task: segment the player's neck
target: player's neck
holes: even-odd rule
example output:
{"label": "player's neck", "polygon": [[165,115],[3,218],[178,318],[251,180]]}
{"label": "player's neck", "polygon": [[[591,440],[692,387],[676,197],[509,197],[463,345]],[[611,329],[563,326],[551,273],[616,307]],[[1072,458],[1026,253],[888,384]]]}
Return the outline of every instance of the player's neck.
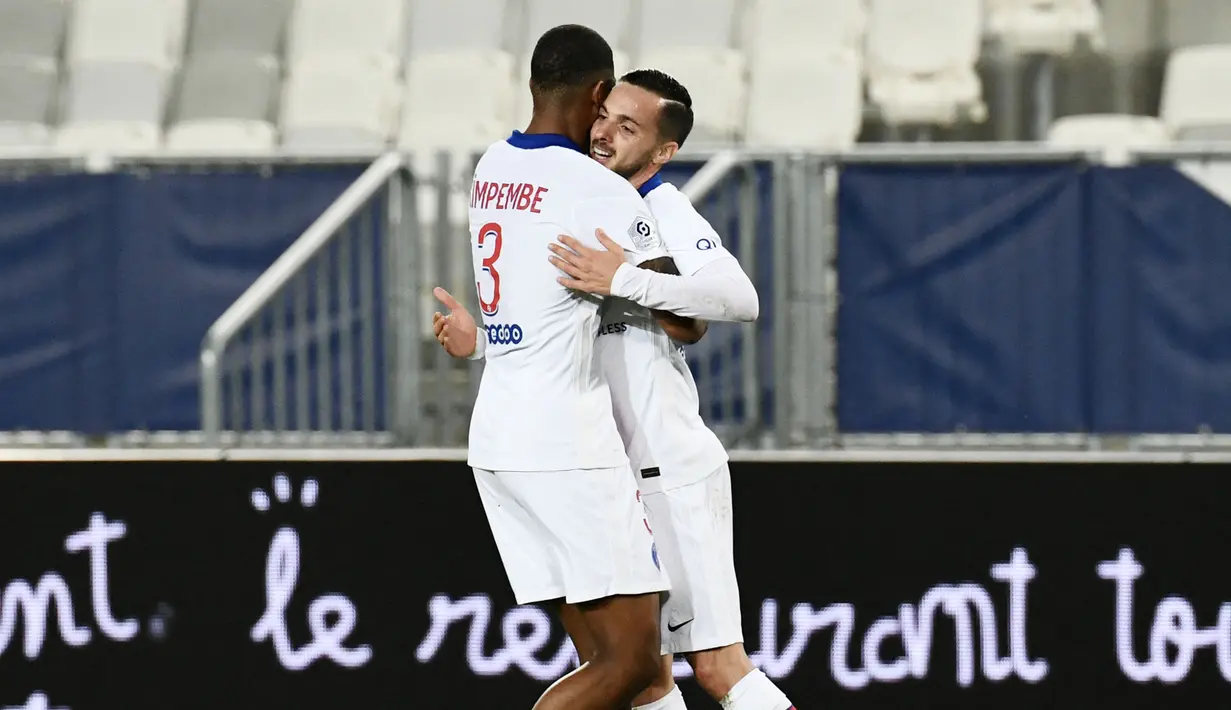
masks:
{"label": "player's neck", "polygon": [[658,174],[661,166],[650,163],[641,170],[629,178],[630,184],[635,188],[640,191],[644,185]]}
{"label": "player's neck", "polygon": [[551,134],[562,135],[568,138],[578,145],[584,147],[588,145],[588,130],[577,130],[573,128],[574,122],[570,121],[566,113],[562,110],[555,109],[536,112],[532,118],[529,125],[523,133],[528,134]]}

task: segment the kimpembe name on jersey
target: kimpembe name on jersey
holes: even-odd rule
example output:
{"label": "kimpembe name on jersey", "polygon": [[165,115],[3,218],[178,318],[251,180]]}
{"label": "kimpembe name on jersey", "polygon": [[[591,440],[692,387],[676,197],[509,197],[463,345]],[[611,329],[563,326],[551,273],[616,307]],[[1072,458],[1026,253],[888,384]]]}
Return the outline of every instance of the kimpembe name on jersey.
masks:
{"label": "kimpembe name on jersey", "polygon": [[549,188],[529,183],[517,183],[475,180],[472,190],[470,208],[482,209],[527,211],[537,214],[541,212],[541,203]]}

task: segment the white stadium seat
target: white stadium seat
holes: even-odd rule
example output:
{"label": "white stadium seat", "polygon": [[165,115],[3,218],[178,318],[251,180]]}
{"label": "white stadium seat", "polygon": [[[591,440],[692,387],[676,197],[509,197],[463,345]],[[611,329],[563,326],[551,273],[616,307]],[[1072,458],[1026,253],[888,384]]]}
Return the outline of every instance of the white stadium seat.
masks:
{"label": "white stadium seat", "polygon": [[412,150],[459,146],[480,149],[508,133],[513,114],[515,88],[513,81],[515,60],[509,53],[498,51],[488,51],[433,55],[412,59],[407,66],[407,86],[399,142],[402,147]]}
{"label": "white stadium seat", "polygon": [[999,39],[1008,50],[1019,53],[1062,55],[1073,51],[1079,39],[1087,39],[1096,49],[1103,45],[1101,14],[1095,0],[985,0],[987,16],[986,28],[988,34]]}
{"label": "white stadium seat", "polygon": [[642,4],[635,40],[637,50],[643,55],[648,52],[679,48],[732,48],[736,35],[737,20],[736,11],[738,3],[734,0],[672,0],[668,2],[648,0]]}
{"label": "white stadium seat", "polygon": [[695,123],[688,147],[717,146],[728,145],[738,140],[743,131],[746,90],[746,65],[743,54],[733,49],[677,49],[645,53],[643,60],[644,66],[661,70],[673,76],[687,88],[693,100]]}
{"label": "white stadium seat", "polygon": [[168,65],[177,59],[180,53],[186,25],[186,6],[182,0],[76,0],[70,25],[67,58],[71,64],[90,62],[144,62],[162,65]]}
{"label": "white stadium seat", "polygon": [[830,54],[820,49],[808,50],[800,49],[793,53],[784,51],[761,55],[754,63],[751,74],[746,142],[752,146],[769,148],[798,147],[822,150],[840,150],[850,148],[856,141],[862,124],[862,83],[860,62],[849,53]]}
{"label": "white stadium seat", "polygon": [[227,119],[200,119],[177,123],[166,133],[166,152],[200,155],[223,154],[227,155],[250,154],[263,155],[273,151],[277,143],[277,133],[274,126],[266,121]]}
{"label": "white stadium seat", "polygon": [[407,26],[405,0],[298,0],[291,19],[289,41],[290,45],[289,58],[293,64],[306,59],[333,56],[370,59],[381,56],[381,62],[390,62],[395,66],[400,65],[404,51],[404,33]]}
{"label": "white stadium seat", "polygon": [[515,24],[509,0],[410,0],[408,53],[411,57],[439,53],[496,49],[509,50]]}
{"label": "white stadium seat", "polygon": [[13,56],[54,60],[60,56],[66,30],[69,5],[63,0],[4,0],[0,5],[0,57]]}
{"label": "white stadium seat", "polygon": [[1053,123],[1048,134],[1048,143],[1068,147],[1096,147],[1110,145],[1122,145],[1136,147],[1154,147],[1166,145],[1171,142],[1166,126],[1156,117],[1124,114],[1089,114],[1062,118]]}
{"label": "white stadium seat", "polygon": [[277,56],[281,50],[293,0],[199,0],[195,3],[190,32],[189,51],[195,55],[211,53],[240,53],[261,56]]}
{"label": "white stadium seat", "polygon": [[6,148],[45,146],[50,140],[51,132],[48,124],[54,104],[58,79],[56,62],[48,58],[28,57],[20,61],[11,57],[0,63],[0,111],[0,145]]}
{"label": "white stadium seat", "polygon": [[[528,56],[537,40],[547,29],[564,24],[581,24],[597,31],[617,50],[627,48],[631,31],[632,2],[614,3],[609,0],[527,0],[527,20],[525,24],[525,33],[521,44],[523,53]],[[644,11],[655,7],[643,5]]]}
{"label": "white stadium seat", "polygon": [[301,152],[368,152],[384,150],[397,124],[401,90],[396,74],[383,62],[369,58],[348,62],[335,58],[328,61],[303,61],[293,67],[284,89],[281,126],[284,146]]}
{"label": "white stadium seat", "polygon": [[1161,118],[1173,135],[1180,140],[1231,138],[1231,45],[1207,45],[1176,50],[1169,59],[1164,78],[1160,112]]}
{"label": "white stadium seat", "polygon": [[1164,124],[1156,117],[1121,114],[1089,114],[1062,118],[1053,123],[1049,130],[1047,138],[1049,144],[1055,147],[1079,149],[1096,149],[1103,152],[1105,162],[1112,164],[1127,164],[1131,149],[1150,148],[1163,148],[1171,144],[1171,138]]}
{"label": "white stadium seat", "polygon": [[0,121],[0,148],[6,151],[17,150],[17,151],[43,149],[50,145],[52,141],[52,130],[48,125],[29,122],[16,122]]}
{"label": "white stadium seat", "polygon": [[862,42],[867,20],[867,15],[863,0],[752,0],[746,27],[745,46],[753,57],[765,52],[794,52],[798,50],[832,49],[862,52]]}
{"label": "white stadium seat", "polygon": [[981,0],[872,0],[867,41],[868,96],[880,110],[889,125],[918,124],[953,125],[966,113],[980,121],[985,113],[980,80],[974,70],[981,44]]}
{"label": "white stadium seat", "polygon": [[161,139],[161,129],[168,91],[169,76],[166,67],[150,63],[132,62],[95,62],[76,66],[70,72],[63,123],[56,138],[56,147],[68,151],[95,152],[145,152],[157,149]]}

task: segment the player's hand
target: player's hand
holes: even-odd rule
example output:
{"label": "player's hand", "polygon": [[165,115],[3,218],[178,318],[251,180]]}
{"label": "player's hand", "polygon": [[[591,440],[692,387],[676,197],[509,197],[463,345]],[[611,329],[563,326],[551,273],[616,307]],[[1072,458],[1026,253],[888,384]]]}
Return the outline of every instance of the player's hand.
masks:
{"label": "player's hand", "polygon": [[611,283],[618,268],[625,263],[624,249],[601,229],[597,229],[595,235],[605,249],[592,249],[584,245],[569,235],[560,235],[559,240],[564,246],[557,244],[549,245],[554,255],[549,258],[552,264],[565,273],[568,277],[559,277],[558,282],[568,288],[602,296],[610,295]]}
{"label": "player's hand", "polygon": [[477,326],[474,319],[463,306],[443,288],[435,287],[433,294],[449,311],[448,316],[436,311],[433,316],[433,325],[436,338],[449,355],[459,358],[465,358],[474,354],[477,346]]}

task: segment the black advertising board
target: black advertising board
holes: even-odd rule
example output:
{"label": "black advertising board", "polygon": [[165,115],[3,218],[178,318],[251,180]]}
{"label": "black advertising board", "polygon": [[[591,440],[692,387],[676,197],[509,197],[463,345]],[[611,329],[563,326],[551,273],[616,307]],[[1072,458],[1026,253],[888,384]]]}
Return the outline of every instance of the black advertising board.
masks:
{"label": "black advertising board", "polygon": [[[166,462],[0,463],[0,708],[143,709],[314,707],[529,708],[547,683],[575,666],[571,647],[544,609],[514,606],[467,468],[460,462]],[[747,649],[800,707],[1180,708],[1225,706],[1231,693],[1231,473],[1223,465],[733,463],[737,554]],[[677,663],[690,708],[714,707]]]}

